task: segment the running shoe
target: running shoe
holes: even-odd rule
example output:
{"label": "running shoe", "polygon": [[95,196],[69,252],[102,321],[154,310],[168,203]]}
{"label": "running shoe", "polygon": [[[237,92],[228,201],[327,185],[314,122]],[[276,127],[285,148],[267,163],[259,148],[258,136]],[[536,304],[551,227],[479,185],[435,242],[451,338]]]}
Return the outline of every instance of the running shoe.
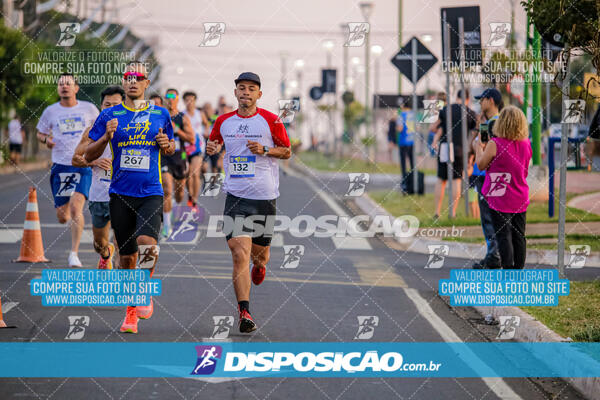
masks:
{"label": "running shoe", "polygon": [[138,319],[136,307],[127,306],[126,316],[122,325],[119,332],[130,333],[138,333]]}
{"label": "running shoe", "polygon": [[141,319],[149,319],[153,314],[153,302],[152,297],[150,303],[148,306],[138,306],[136,307],[137,311],[137,317]]}
{"label": "running shoe", "polygon": [[70,252],[68,259],[68,263],[69,267],[81,268],[82,266],[82,264],[79,258],[78,257],[77,253],[73,252]]}
{"label": "running shoe", "polygon": [[239,329],[241,333],[249,333],[254,331],[258,328],[257,327],[250,314],[247,310],[240,310],[239,313]]}
{"label": "running shoe", "polygon": [[163,224],[163,227],[161,232],[161,236],[167,239],[169,238],[172,232],[172,228]]}
{"label": "running shoe", "polygon": [[251,276],[252,280],[255,285],[259,285],[264,281],[266,273],[266,268],[264,267],[258,267],[253,265],[252,271],[251,272]]}
{"label": "running shoe", "polygon": [[115,248],[113,244],[109,242],[108,248],[109,246],[109,258],[105,259],[101,257],[100,258],[98,262],[98,269],[106,269],[110,270],[113,269],[113,264],[112,259],[114,254]]}

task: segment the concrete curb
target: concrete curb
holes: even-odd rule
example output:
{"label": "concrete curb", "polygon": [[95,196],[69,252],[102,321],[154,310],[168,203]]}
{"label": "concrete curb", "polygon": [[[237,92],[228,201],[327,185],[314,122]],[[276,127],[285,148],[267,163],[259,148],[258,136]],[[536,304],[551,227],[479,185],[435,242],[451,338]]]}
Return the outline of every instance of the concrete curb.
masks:
{"label": "concrete curb", "polygon": [[[474,309],[484,316],[491,314],[496,319],[500,316],[520,316],[520,323],[515,332],[514,340],[521,342],[570,342],[570,339],[564,338],[553,331],[532,316],[517,307],[491,307],[475,306]],[[457,246],[450,246],[449,256],[463,258],[467,255],[483,258],[485,251],[484,247],[467,243],[439,241],[415,237],[405,238],[394,237],[403,250],[420,253],[429,254],[428,245],[435,244],[457,244]],[[600,376],[590,378],[563,378],[589,399],[600,399]],[[386,210],[374,201],[366,193],[362,196],[352,198],[359,209],[372,218],[377,215],[386,215],[391,216]],[[556,251],[527,251],[527,262],[536,262],[532,260],[551,260],[552,255],[556,261]],[[319,172],[297,163],[292,163],[293,168],[308,176],[318,176],[325,180],[329,178]],[[596,265],[600,266],[600,256],[589,257],[585,265],[590,266],[590,260],[593,259]],[[544,262],[550,264],[553,262]]]}
{"label": "concrete curb", "polygon": [[[529,314],[517,307],[499,307],[475,306],[474,308],[484,316],[491,315],[496,319],[500,316],[516,316],[520,317],[520,322],[515,332],[514,340],[521,342],[571,342],[571,338],[564,338],[553,331]],[[600,377],[577,377],[575,378],[561,378],[567,381],[587,398],[592,399],[600,399]],[[564,357],[565,360],[570,358]],[[555,356],[560,357],[560,355]]]}
{"label": "concrete curb", "polygon": [[[570,342],[570,339],[564,338],[553,331],[529,314],[517,307],[493,307],[475,306],[474,309],[484,316],[491,315],[496,319],[500,316],[520,316],[520,325],[515,331],[514,340],[521,342]],[[571,385],[587,397],[591,399],[600,399],[600,377],[590,377],[586,378],[563,378],[569,381]],[[416,238],[411,238],[407,241],[401,238],[395,239],[409,251],[429,254],[427,245],[447,242]],[[388,214],[384,209],[377,204],[367,195],[364,195],[355,199],[357,206],[364,212],[370,216],[383,213]],[[486,250],[481,246],[477,246],[455,242],[460,245],[450,247],[449,256],[454,257],[463,257],[470,252],[476,253],[482,258]],[[536,252],[527,252],[527,261],[531,262],[531,254]],[[541,254],[542,257],[547,257],[547,254]],[[556,252],[554,252],[554,259],[556,261]]]}
{"label": "concrete curb", "polygon": [[[483,246],[477,244],[430,239],[418,237],[411,238],[395,238],[402,246],[404,250],[424,254],[429,254],[429,250],[428,246],[443,244],[449,245],[449,257],[463,258],[467,256],[474,259],[481,259],[485,256],[486,250]],[[555,266],[557,265],[558,253],[556,250],[527,250],[526,259],[527,263]],[[372,217],[375,215],[390,215],[387,211],[380,206],[365,193],[361,196],[352,198],[360,209],[366,214]],[[327,182],[332,179],[347,179],[347,174],[343,173],[329,172],[318,171],[296,162],[292,162],[292,167],[309,176],[316,176]],[[587,255],[585,267],[596,267],[600,268],[600,253]],[[571,257],[567,250],[565,253],[565,265],[568,265]],[[386,178],[385,174],[372,174],[371,179],[376,175],[382,175]],[[388,178],[389,183],[393,181]]]}
{"label": "concrete curb", "polygon": [[[429,254],[428,246],[439,244],[452,244],[449,248],[449,257],[463,258],[466,256],[476,259],[482,259],[486,252],[485,247],[476,244],[429,239],[416,237],[410,238],[395,238],[399,243],[405,247],[404,250],[425,254]],[[526,261],[528,263],[547,265],[553,266],[557,265],[558,253],[556,250],[527,250]],[[380,206],[366,194],[362,196],[354,198],[356,205],[366,214],[371,216],[376,215],[390,215],[387,211]],[[590,254],[587,258],[585,264],[586,267],[600,267],[600,254]],[[566,251],[565,258],[565,264],[569,264],[570,256]]]}
{"label": "concrete curb", "polygon": [[51,165],[51,160],[46,160],[42,160],[36,161],[19,164],[18,168],[12,167],[14,166],[7,165],[0,167],[0,175],[4,175],[17,173],[22,172],[29,172],[49,168]]}

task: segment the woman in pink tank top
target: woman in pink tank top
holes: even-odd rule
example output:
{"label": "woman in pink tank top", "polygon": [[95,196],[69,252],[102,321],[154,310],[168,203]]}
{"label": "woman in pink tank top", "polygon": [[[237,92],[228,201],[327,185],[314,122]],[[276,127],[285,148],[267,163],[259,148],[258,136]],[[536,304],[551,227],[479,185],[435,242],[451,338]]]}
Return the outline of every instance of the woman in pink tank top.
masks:
{"label": "woman in pink tank top", "polygon": [[528,126],[526,118],[521,110],[513,106],[508,106],[502,110],[493,128],[493,136],[488,143],[481,143],[479,136],[473,143],[473,148],[476,154],[476,163],[481,170],[486,169],[486,175],[482,191],[489,205],[500,253],[502,267],[506,269],[516,268],[520,269],[524,267],[526,252],[525,228],[526,224],[526,212],[529,201],[529,188],[527,182],[528,169],[532,154],[531,144],[528,138]]}

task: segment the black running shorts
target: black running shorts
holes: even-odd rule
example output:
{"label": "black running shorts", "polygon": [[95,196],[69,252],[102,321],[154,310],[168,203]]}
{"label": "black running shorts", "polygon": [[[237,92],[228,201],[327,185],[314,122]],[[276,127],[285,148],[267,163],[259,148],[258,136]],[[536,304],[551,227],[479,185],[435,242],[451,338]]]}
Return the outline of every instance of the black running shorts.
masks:
{"label": "black running shorts", "polygon": [[136,240],[138,236],[144,235],[152,237],[158,241],[162,221],[163,203],[163,196],[157,195],[145,197],[135,197],[127,196],[111,193],[109,203],[110,213],[110,217],[116,240],[119,247],[119,253],[122,255],[128,255],[135,254],[138,250],[137,242]]}
{"label": "black running shorts", "polygon": [[224,215],[230,217],[234,220],[238,217],[243,217],[258,216],[265,217],[260,221],[253,222],[253,226],[260,225],[264,231],[261,235],[252,234],[257,231],[255,228],[244,225],[241,232],[237,230],[230,232],[226,235],[227,241],[236,236],[248,236],[252,237],[252,243],[262,246],[270,246],[271,241],[273,234],[273,227],[274,221],[270,224],[266,224],[266,216],[276,216],[276,199],[270,200],[259,200],[247,199],[235,196],[228,193],[225,204]]}

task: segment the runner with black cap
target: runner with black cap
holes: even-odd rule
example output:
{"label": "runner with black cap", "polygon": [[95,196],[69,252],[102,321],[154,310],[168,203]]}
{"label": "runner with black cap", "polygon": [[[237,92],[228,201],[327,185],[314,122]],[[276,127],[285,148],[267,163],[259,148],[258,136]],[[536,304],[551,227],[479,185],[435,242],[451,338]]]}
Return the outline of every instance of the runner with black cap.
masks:
{"label": "runner with black cap", "polygon": [[253,263],[252,282],[256,285],[261,284],[265,278],[266,268],[270,255],[270,245],[273,232],[273,225],[265,224],[266,217],[274,218],[276,211],[276,200],[279,195],[279,168],[277,159],[288,159],[291,155],[290,142],[283,123],[278,119],[277,115],[256,106],[257,101],[262,95],[260,78],[256,73],[244,72],[235,81],[234,94],[238,101],[238,109],[218,117],[213,127],[207,146],[207,155],[218,154],[224,144],[226,153],[224,162],[225,176],[223,189],[227,192],[224,214],[234,219],[252,216],[254,228],[245,227],[235,230],[227,235],[227,242],[232,254],[233,264],[233,284],[238,303],[240,332],[247,333],[256,330],[256,326],[250,314],[249,305],[251,283],[248,268],[251,259]]}

